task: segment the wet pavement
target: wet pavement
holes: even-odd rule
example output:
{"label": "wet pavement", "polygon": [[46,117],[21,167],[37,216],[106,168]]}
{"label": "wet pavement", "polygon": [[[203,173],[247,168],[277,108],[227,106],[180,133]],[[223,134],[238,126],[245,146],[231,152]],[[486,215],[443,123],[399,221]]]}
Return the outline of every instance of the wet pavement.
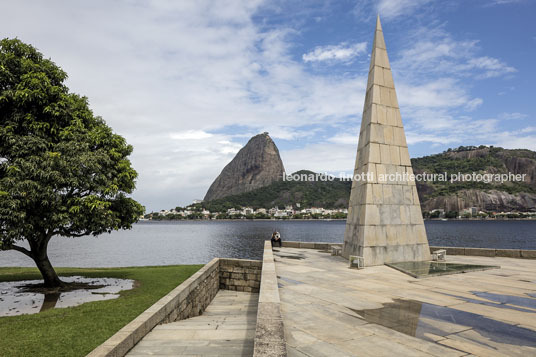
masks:
{"label": "wet pavement", "polygon": [[464,273],[478,271],[501,268],[499,266],[470,264],[460,264],[443,262],[433,261],[425,261],[421,262],[413,261],[408,262],[390,263],[385,265],[398,270],[416,278],[425,278],[435,276]]}
{"label": "wet pavement", "polygon": [[[349,269],[344,259],[310,249],[282,248],[280,252],[274,252],[288,352],[289,356],[463,356],[469,355],[486,356],[536,356],[536,260],[459,256],[447,256],[447,262],[460,264],[502,266],[498,269],[417,279],[386,266],[369,267],[361,270]],[[286,258],[282,255],[301,256],[300,260]]]}
{"label": "wet pavement", "polygon": [[[445,337],[452,333],[452,329],[445,328],[443,324],[450,325],[450,327],[461,326],[469,327],[479,334],[492,341],[503,344],[512,344],[523,346],[536,347],[536,332],[532,330],[488,318],[478,314],[458,310],[453,308],[419,302],[414,300],[395,299],[393,303],[384,304],[383,308],[364,310],[352,310],[368,322],[378,324],[406,334],[428,340],[435,341],[427,334],[432,333],[437,336]],[[438,324],[426,322],[428,318]]]}
{"label": "wet pavement", "polygon": [[45,294],[41,293],[28,291],[28,288],[32,285],[42,284],[42,280],[34,280],[7,282],[0,282],[0,317],[27,314],[33,314],[53,308],[65,308],[80,305],[87,302],[107,300],[118,298],[120,291],[132,289],[134,285],[134,280],[126,279],[104,278],[89,278],[78,276],[61,277],[62,281],[70,283],[80,283],[103,287],[88,289],[79,289],[66,292]]}

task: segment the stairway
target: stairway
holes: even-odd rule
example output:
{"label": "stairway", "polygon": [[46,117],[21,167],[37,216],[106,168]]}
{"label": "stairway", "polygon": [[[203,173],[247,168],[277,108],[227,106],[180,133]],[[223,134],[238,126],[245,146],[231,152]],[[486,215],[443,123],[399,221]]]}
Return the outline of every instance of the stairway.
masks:
{"label": "stairway", "polygon": [[140,341],[126,356],[139,356],[156,355],[163,356],[220,356],[224,355],[241,356],[252,356],[253,352],[258,300],[258,294],[223,290],[219,290],[216,296],[202,315],[187,319],[157,326]]}

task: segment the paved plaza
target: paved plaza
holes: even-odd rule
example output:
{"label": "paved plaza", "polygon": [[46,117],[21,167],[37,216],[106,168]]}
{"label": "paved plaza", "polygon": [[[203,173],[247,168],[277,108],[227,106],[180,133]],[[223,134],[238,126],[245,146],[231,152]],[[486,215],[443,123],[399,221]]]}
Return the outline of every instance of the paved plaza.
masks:
{"label": "paved plaza", "polygon": [[449,256],[447,261],[468,264],[500,265],[499,269],[417,279],[386,266],[368,267],[362,270],[349,269],[346,259],[316,250],[283,247],[274,251],[288,356],[433,356],[525,356],[536,355],[536,260],[463,256]]}

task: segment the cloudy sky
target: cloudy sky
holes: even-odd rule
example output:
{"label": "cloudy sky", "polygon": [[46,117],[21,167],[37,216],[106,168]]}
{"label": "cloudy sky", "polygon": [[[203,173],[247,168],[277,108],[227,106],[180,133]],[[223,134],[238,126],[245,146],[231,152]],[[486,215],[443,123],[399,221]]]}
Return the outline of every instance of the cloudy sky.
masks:
{"label": "cloudy sky", "polygon": [[151,211],[183,205],[203,196],[213,180],[251,136],[267,130],[279,148],[288,173],[303,169],[335,173],[352,171],[354,161],[376,13],[380,14],[411,155],[418,157],[461,145],[492,145],[536,150],[535,64],[536,60],[536,3],[531,0],[426,0],[278,1],[274,0],[156,1],[127,0],[119,1],[33,1],[3,0],[0,4],[0,37],[16,37],[33,45],[69,73],[68,85],[73,91],[88,97],[93,111],[134,146],[132,161],[139,174],[135,197]]}

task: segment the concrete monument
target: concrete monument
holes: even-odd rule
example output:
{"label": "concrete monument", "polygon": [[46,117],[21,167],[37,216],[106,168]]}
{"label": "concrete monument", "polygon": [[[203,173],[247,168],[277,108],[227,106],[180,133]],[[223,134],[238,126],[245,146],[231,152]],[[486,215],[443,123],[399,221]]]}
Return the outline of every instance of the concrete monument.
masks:
{"label": "concrete monument", "polygon": [[342,255],[347,258],[352,255],[363,256],[365,266],[370,266],[403,261],[421,261],[430,259],[430,252],[415,183],[410,177],[413,173],[393,80],[379,17],[378,15],[376,26],[360,132],[352,186]]}

